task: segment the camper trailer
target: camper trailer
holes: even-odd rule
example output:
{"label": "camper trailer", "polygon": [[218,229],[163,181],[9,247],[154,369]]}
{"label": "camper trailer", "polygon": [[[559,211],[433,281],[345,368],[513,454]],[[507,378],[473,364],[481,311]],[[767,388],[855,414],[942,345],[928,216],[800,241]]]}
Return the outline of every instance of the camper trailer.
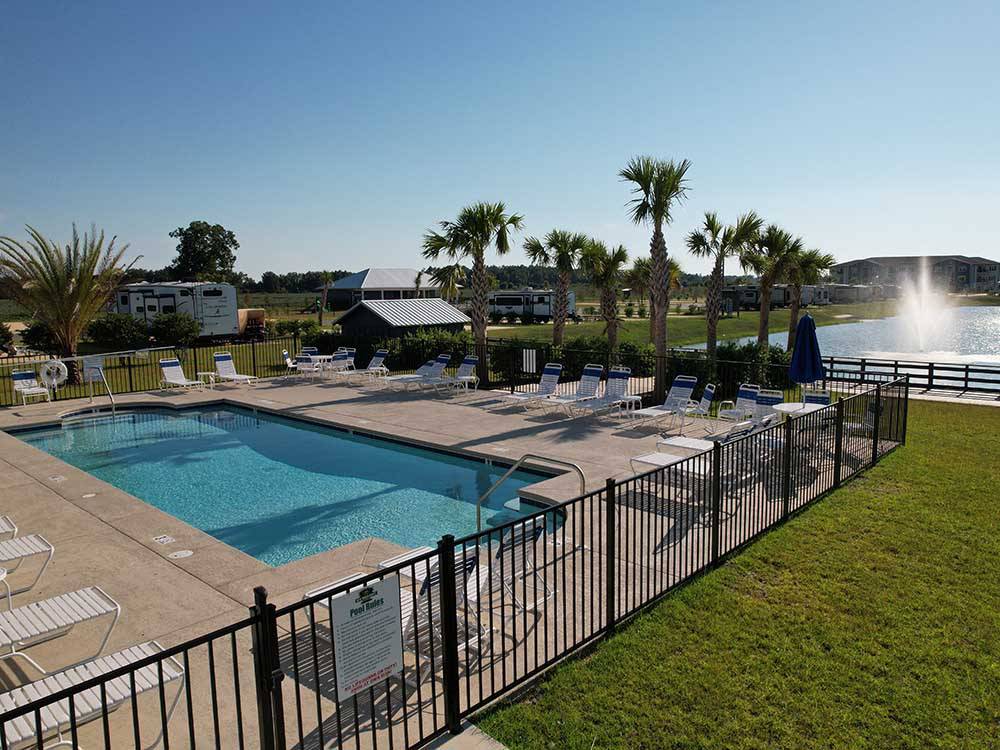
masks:
{"label": "camper trailer", "polygon": [[825,286],[803,285],[801,292],[801,303],[804,308],[811,305],[821,306],[830,304],[830,295],[829,291]]}
{"label": "camper trailer", "polygon": [[[524,290],[505,290],[489,292],[489,315],[518,316],[532,316],[540,322],[545,322],[551,319],[555,294],[552,290],[522,289]],[[568,291],[568,317],[576,318],[576,303],[574,291]]]}
{"label": "camper trailer", "polygon": [[150,323],[160,313],[187,313],[200,323],[202,337],[213,338],[238,336],[239,332],[238,301],[235,287],[231,284],[199,282],[175,282],[153,283],[138,282],[123,285],[116,291],[113,310]]}

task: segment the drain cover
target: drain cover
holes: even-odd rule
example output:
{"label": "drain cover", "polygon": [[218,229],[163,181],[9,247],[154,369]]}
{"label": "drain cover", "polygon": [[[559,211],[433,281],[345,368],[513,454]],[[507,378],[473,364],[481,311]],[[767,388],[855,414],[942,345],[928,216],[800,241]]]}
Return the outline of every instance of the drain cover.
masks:
{"label": "drain cover", "polygon": [[57,483],[65,481],[66,477],[62,475],[53,475],[48,477],[48,480]]}
{"label": "drain cover", "polygon": [[87,499],[95,497],[97,493],[86,493],[81,496],[85,499]]}
{"label": "drain cover", "polygon": [[182,559],[190,557],[193,555],[193,551],[189,550],[181,550],[170,553],[168,556],[171,559]]}
{"label": "drain cover", "polygon": [[175,540],[174,538],[168,535],[162,535],[153,537],[153,541],[159,544],[164,545],[168,545],[174,542]]}

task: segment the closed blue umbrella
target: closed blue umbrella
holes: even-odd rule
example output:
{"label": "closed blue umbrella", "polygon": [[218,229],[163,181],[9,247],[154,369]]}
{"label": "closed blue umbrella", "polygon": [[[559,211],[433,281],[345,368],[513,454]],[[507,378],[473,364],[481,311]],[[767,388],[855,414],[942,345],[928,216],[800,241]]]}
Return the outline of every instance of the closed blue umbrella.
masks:
{"label": "closed blue umbrella", "polygon": [[825,371],[816,334],[816,327],[814,319],[808,314],[799,320],[796,331],[796,337],[789,370],[790,379],[797,383],[811,383],[825,378]]}

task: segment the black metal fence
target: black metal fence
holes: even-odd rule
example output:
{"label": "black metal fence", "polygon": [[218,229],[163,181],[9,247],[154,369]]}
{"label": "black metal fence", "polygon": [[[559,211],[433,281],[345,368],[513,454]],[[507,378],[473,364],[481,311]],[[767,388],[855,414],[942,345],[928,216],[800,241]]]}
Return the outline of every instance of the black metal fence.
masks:
{"label": "black metal fence", "polygon": [[859,373],[863,377],[869,376],[897,378],[908,375],[911,387],[932,391],[940,391],[1000,396],[1000,366],[983,363],[953,362],[929,362],[883,359],[836,357],[824,357],[824,363],[831,374],[847,372]]}
{"label": "black metal fence", "polygon": [[[609,478],[603,488],[458,540],[445,535],[433,550],[341,582],[277,609],[259,588],[248,619],[104,672],[51,677],[51,694],[0,695],[0,748],[41,747],[43,734],[103,748],[139,747],[161,732],[164,747],[359,748],[415,748],[459,727],[462,718],[538,676],[560,660],[614,631],[624,620],[723,559],[905,443],[909,384],[903,378],[861,389],[824,408],[619,482]],[[358,588],[389,580],[399,584],[404,668],[344,700],[337,699],[337,670],[343,656],[332,617],[335,600]]]}

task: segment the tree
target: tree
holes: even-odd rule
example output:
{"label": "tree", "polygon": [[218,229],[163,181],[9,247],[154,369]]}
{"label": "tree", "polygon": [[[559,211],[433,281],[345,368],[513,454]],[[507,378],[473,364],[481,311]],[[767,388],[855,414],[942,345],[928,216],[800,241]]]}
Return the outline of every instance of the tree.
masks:
{"label": "tree", "polygon": [[282,291],[280,278],[277,273],[270,271],[262,273],[260,284],[260,291],[266,293],[277,293]]}
{"label": "tree", "polygon": [[771,223],[748,244],[740,256],[740,261],[743,267],[759,276],[760,308],[757,342],[759,347],[768,346],[769,318],[773,285],[785,276],[795,255],[802,251],[802,238],[793,238],[790,233]]}
{"label": "tree", "polygon": [[674,258],[669,258],[667,264],[667,284],[664,293],[664,305],[669,311],[669,304],[672,291],[682,289],[681,280],[682,272],[678,261]]}
{"label": "tree", "polygon": [[118,351],[138,349],[146,347],[150,336],[146,322],[135,318],[131,314],[119,313],[110,313],[92,320],[87,329],[87,338],[109,351]]}
{"label": "tree", "polygon": [[516,214],[508,214],[504,203],[481,202],[462,209],[455,221],[443,221],[439,223],[441,231],[428,230],[423,239],[423,254],[425,258],[435,260],[443,255],[455,261],[465,258],[472,260],[472,294],[471,315],[474,340],[478,346],[485,346],[490,282],[485,263],[485,252],[492,246],[500,256],[510,251],[512,231],[521,229],[523,217]]}
{"label": "tree", "polygon": [[6,322],[0,321],[0,352],[8,354],[13,354],[15,350],[13,343],[14,337],[13,333]]}
{"label": "tree", "polygon": [[29,240],[23,243],[8,237],[0,237],[0,292],[33,313],[35,319],[49,328],[62,357],[76,357],[79,342],[90,323],[104,310],[128,268],[122,262],[129,245],[116,247],[114,237],[105,246],[105,235],[94,227],[81,238],[74,224],[71,242],[63,249],[28,225]]}
{"label": "tree", "polygon": [[631,293],[635,295],[640,299],[648,299],[650,316],[649,323],[649,337],[651,342],[655,336],[655,315],[652,308],[651,289],[651,263],[649,258],[636,258],[633,262],[633,267],[625,273],[624,283],[629,286]]}
{"label": "tree", "polygon": [[605,333],[608,339],[609,351],[613,352],[617,349],[619,320],[618,315],[618,289],[622,281],[625,265],[628,260],[627,250],[621,244],[612,251],[600,240],[590,240],[581,255],[580,264],[592,283],[600,291],[600,314],[605,323]]}
{"label": "tree", "polygon": [[802,300],[802,286],[818,284],[821,278],[835,263],[834,257],[817,249],[810,249],[798,252],[791,259],[786,275],[791,288],[790,315],[789,328],[786,351],[791,352],[795,346],[796,332]]}
{"label": "tree", "polygon": [[723,226],[715,212],[706,212],[702,228],[691,232],[687,238],[687,249],[697,257],[711,258],[714,262],[706,290],[707,352],[710,359],[714,360],[716,355],[718,322],[721,316],[722,296],[726,260],[731,257],[738,257],[760,232],[763,222],[753,211],[739,217],[735,225]]}
{"label": "tree", "polygon": [[441,298],[450,303],[459,301],[461,287],[465,280],[465,269],[458,263],[437,267],[430,267],[422,271],[418,271],[415,281],[415,292],[419,294],[422,287],[424,275],[428,276],[431,282],[438,287]]}
{"label": "tree", "polygon": [[176,277],[183,279],[221,282],[231,280],[239,244],[234,233],[217,224],[211,225],[204,221],[192,221],[187,228],[180,227],[169,233],[170,237],[178,239],[176,250],[178,254],[171,267]]}
{"label": "tree", "polygon": [[553,327],[552,340],[554,345],[562,346],[569,305],[569,291],[573,272],[589,239],[584,234],[553,229],[545,236],[544,241],[534,237],[527,238],[524,243],[524,249],[534,265],[554,265],[558,273],[553,305]]}
{"label": "tree", "polygon": [[186,313],[161,313],[154,318],[150,326],[150,333],[160,346],[187,347],[194,343],[201,334],[201,326],[196,319]]}
{"label": "tree", "polygon": [[330,286],[333,282],[334,276],[332,271],[320,271],[320,280],[322,287],[322,294],[318,314],[318,323],[321,328],[323,325],[324,315],[327,305],[328,294]]}
{"label": "tree", "polygon": [[[686,174],[691,165],[689,160],[678,162],[655,159],[648,156],[634,157],[619,174],[622,179],[633,184],[632,193],[637,196],[630,203],[630,218],[637,224],[652,225],[653,231],[650,243],[652,306],[651,315],[655,315],[655,322],[653,326],[655,351],[658,358],[666,357],[667,341],[667,331],[665,295],[668,284],[668,254],[662,227],[672,221],[672,207],[687,196]],[[666,368],[657,368],[656,393],[663,392]]]}

